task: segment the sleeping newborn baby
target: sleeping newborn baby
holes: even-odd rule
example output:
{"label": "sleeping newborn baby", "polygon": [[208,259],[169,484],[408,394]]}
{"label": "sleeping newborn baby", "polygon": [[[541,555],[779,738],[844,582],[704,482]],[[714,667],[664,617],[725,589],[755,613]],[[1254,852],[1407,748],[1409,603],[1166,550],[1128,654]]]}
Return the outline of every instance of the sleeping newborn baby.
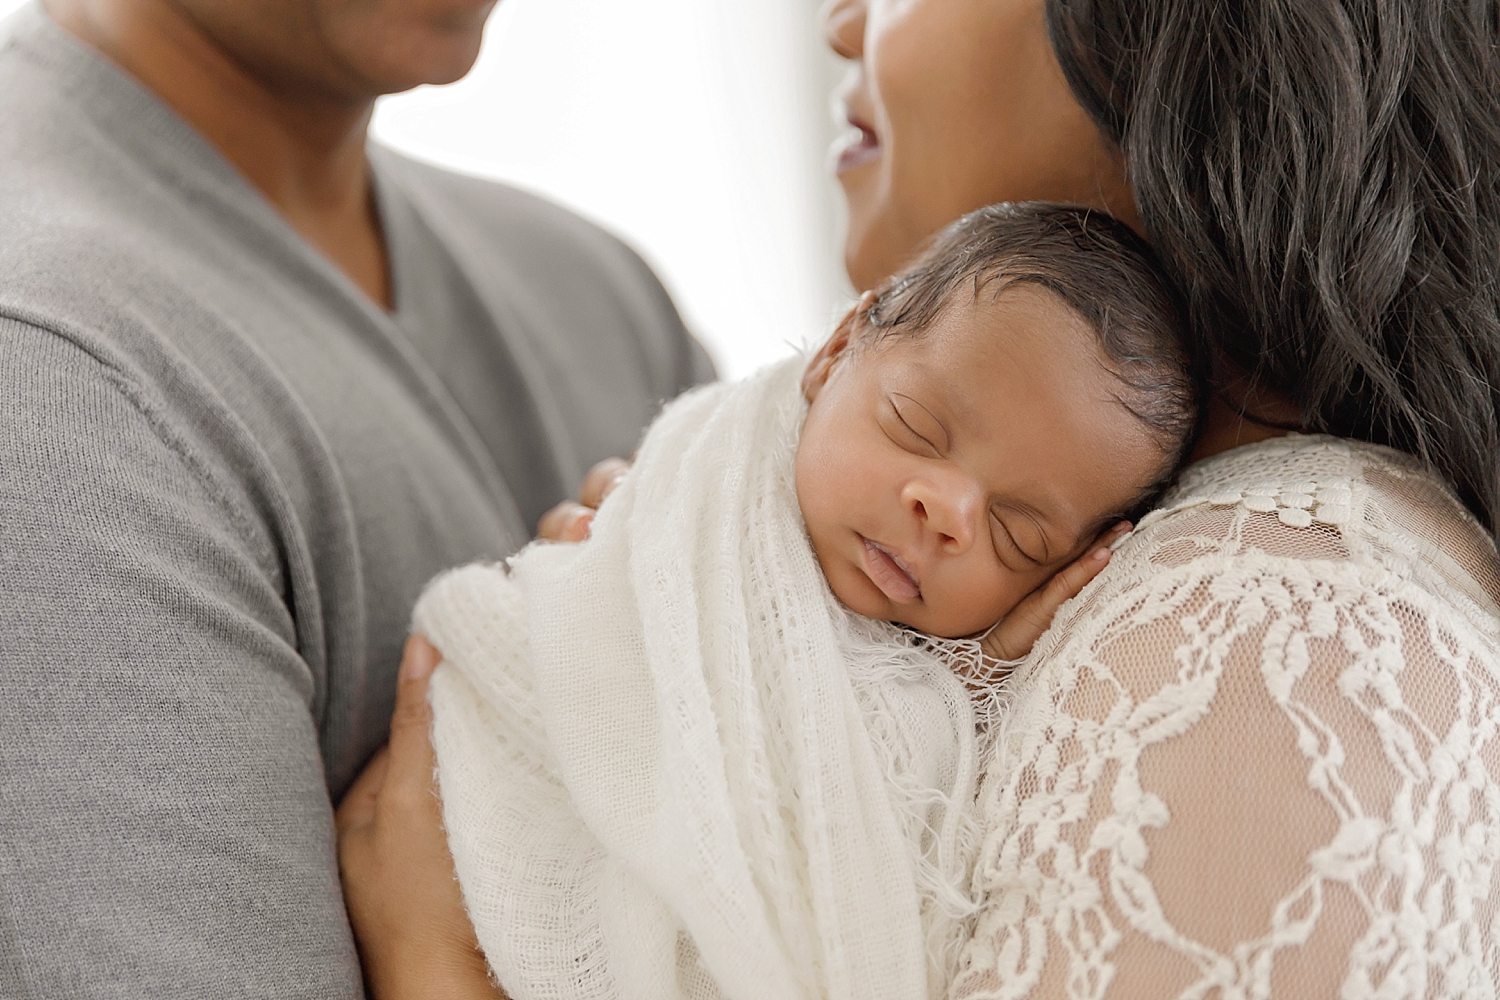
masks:
{"label": "sleeping newborn baby", "polygon": [[972,696],[994,697],[984,666],[1024,655],[1059,606],[1102,568],[1121,521],[1150,501],[1178,465],[1196,417],[1172,299],[1145,245],[1112,219],[1065,206],[1025,205],[988,208],[957,222],[910,268],[864,298],[811,359],[792,359],[740,384],[705,387],[671,404],[646,435],[631,472],[600,509],[586,544],[532,546],[501,566],[468,567],[439,577],[420,601],[414,623],[445,655],[433,682],[434,739],[446,829],[469,914],[498,984],[509,998],[903,998],[942,995],[952,973],[970,904],[976,774],[990,735]]}
{"label": "sleeping newborn baby", "polygon": [[832,591],[852,610],[948,638],[979,633],[1008,616],[1029,595],[1034,614],[1015,617],[992,637],[1001,659],[1023,656],[1061,602],[1103,566],[1105,547],[1046,592],[1037,590],[1108,529],[1155,494],[1175,468],[1194,423],[1193,388],[1185,372],[1172,306],[1142,244],[1112,220],[1063,207],[1005,207],[977,212],[948,231],[916,266],[865,299],[814,357],[801,382],[810,405],[796,460],[797,495],[814,550]]}

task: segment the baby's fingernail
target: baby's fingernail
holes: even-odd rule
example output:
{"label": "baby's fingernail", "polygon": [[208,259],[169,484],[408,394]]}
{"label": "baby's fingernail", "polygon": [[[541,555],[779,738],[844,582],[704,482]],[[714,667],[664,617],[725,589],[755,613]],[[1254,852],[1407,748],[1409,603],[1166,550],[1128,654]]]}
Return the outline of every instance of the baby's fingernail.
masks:
{"label": "baby's fingernail", "polygon": [[1092,558],[1097,561],[1106,560],[1110,557],[1111,553],[1107,547],[1101,547],[1094,552]]}

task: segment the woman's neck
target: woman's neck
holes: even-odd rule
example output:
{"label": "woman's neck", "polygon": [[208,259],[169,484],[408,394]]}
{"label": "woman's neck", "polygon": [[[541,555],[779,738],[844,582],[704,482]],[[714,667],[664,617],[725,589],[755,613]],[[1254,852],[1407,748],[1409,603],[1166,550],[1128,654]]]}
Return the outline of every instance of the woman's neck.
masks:
{"label": "woman's neck", "polygon": [[1207,403],[1203,429],[1190,454],[1190,461],[1197,461],[1242,446],[1286,435],[1289,431],[1280,427],[1257,423],[1238,412],[1225,401],[1216,396]]}
{"label": "woman's neck", "polygon": [[1302,416],[1297,406],[1285,396],[1256,385],[1247,377],[1237,376],[1227,381],[1224,387],[1211,392],[1206,402],[1202,430],[1190,454],[1189,461],[1197,461],[1239,447],[1286,435],[1302,425]]}

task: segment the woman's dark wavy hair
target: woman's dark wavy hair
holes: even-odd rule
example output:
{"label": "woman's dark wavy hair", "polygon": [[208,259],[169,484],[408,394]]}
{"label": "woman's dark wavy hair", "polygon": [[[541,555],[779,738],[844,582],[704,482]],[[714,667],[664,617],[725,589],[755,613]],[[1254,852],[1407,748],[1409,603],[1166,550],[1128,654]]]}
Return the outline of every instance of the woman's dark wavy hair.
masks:
{"label": "woman's dark wavy hair", "polygon": [[1079,101],[1123,153],[1144,227],[1185,299],[1193,351],[1220,385],[1236,371],[1297,401],[1305,428],[1391,445],[1426,459],[1493,535],[1500,515],[1500,66],[1497,62],[1497,0],[1047,0],[1048,30],[1065,75]]}

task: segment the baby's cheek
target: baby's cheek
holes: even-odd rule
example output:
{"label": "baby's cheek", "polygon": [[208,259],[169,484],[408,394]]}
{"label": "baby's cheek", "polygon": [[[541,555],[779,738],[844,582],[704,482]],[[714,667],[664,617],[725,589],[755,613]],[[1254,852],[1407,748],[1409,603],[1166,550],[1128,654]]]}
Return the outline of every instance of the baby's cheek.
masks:
{"label": "baby's cheek", "polygon": [[933,633],[950,637],[971,635],[985,631],[1003,618],[1047,576],[1038,574],[1036,580],[1029,575],[1017,574],[1003,568],[973,567],[958,579],[946,581],[941,594],[924,593],[924,603],[932,609],[940,627],[929,628]]}
{"label": "baby's cheek", "polygon": [[826,467],[822,463],[805,458],[806,452],[799,447],[795,469],[795,486],[800,511],[815,552],[826,573],[828,561],[831,555],[829,548],[836,524],[831,522],[830,514],[837,509],[833,498],[829,497],[830,485]]}
{"label": "baby's cheek", "polygon": [[823,506],[821,495],[823,485],[818,463],[812,460],[808,448],[799,445],[794,466],[794,485],[800,512],[809,532],[816,544],[820,531],[820,517]]}
{"label": "baby's cheek", "polygon": [[795,485],[801,514],[815,543],[830,534],[852,509],[857,498],[857,484],[863,480],[849,466],[847,453],[830,440],[830,428],[814,414],[809,417],[800,440],[795,463]]}

